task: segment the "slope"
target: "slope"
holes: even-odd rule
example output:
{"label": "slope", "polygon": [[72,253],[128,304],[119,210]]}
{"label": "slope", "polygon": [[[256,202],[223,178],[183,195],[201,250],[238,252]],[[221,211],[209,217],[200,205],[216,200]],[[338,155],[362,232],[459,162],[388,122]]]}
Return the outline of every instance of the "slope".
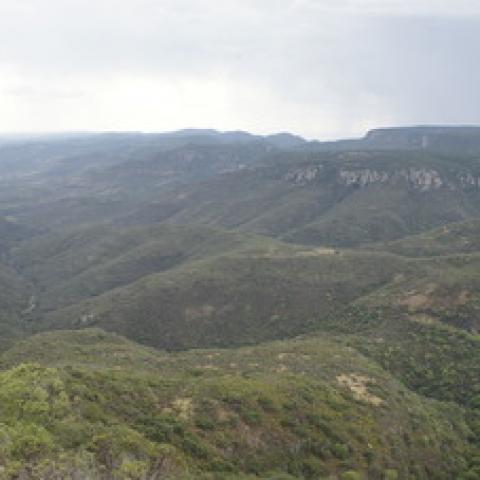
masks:
{"label": "slope", "polygon": [[67,229],[42,235],[21,243],[9,252],[8,260],[24,277],[29,279],[36,287],[38,299],[36,303],[37,312],[49,311],[133,282],[147,275],[169,270],[196,260],[213,258],[220,255],[237,251],[264,252],[288,251],[295,252],[295,248],[267,238],[249,234],[243,234],[199,226],[178,226],[164,225],[133,227],[129,228],[110,225],[96,225],[98,226]]}
{"label": "slope", "polygon": [[116,219],[122,224],[135,224],[165,222],[180,224],[204,224],[255,232],[297,243],[348,247],[371,242],[397,239],[448,223],[478,217],[480,205],[480,165],[477,159],[469,157],[454,157],[426,152],[387,152],[299,153],[279,153],[263,160],[264,166],[217,176],[199,184],[181,186],[158,196],[153,202],[148,202],[134,213]]}
{"label": "slope", "polygon": [[420,257],[437,256],[461,253],[472,253],[480,251],[480,220],[474,219],[469,221],[449,224],[425,233],[404,238],[396,241],[383,243],[364,247],[368,249],[378,249],[409,257]]}
{"label": "slope", "polygon": [[[388,478],[449,479],[468,468],[469,434],[461,408],[428,400],[412,393],[373,363],[352,349],[330,340],[317,338],[280,342],[237,350],[206,350],[175,354],[159,353],[95,329],[81,332],[53,332],[32,337],[18,344],[2,356],[1,363],[9,369],[0,373],[2,438],[7,439],[2,451],[6,475],[42,479],[73,475],[96,479],[119,478],[248,478],[294,478],[315,479],[322,476],[379,479]],[[16,366],[19,361],[37,362]]]}
{"label": "slope", "polygon": [[40,328],[79,328],[94,325],[117,332],[142,343],[165,348],[189,348],[194,346],[235,345],[291,336],[313,329],[318,322],[349,303],[391,281],[399,269],[410,269],[409,261],[391,255],[373,254],[337,253],[325,249],[299,251],[292,249],[281,252],[257,252],[231,253],[193,261],[165,271],[149,275],[129,284],[46,314],[36,325]]}
{"label": "slope", "polygon": [[[262,236],[198,226],[181,226],[167,225],[128,227],[105,225],[45,235],[23,243],[11,252],[11,260],[19,272],[35,286],[35,305],[22,317],[34,331],[55,328],[82,328],[94,325],[122,334],[137,341],[162,348],[177,349],[205,346],[229,346],[294,336],[315,329],[353,303],[374,308],[390,308],[415,318],[446,323],[470,331],[480,329],[480,257],[477,253],[463,254],[464,241],[452,243],[447,255],[416,258],[381,251],[397,243],[371,246],[359,251],[309,247],[284,243]],[[460,233],[461,225],[456,226],[458,238],[466,238],[475,223],[466,223],[464,235]],[[403,243],[422,242],[426,236],[438,235],[434,233],[408,239]]]}

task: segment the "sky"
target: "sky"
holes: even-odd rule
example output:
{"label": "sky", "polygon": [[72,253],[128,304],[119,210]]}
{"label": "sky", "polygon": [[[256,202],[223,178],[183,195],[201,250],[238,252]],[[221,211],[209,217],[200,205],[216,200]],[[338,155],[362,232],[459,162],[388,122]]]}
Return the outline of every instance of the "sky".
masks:
{"label": "sky", "polygon": [[221,130],[245,130],[257,133],[288,131],[310,138],[329,139],[362,135],[370,128],[400,125],[437,124],[480,124],[480,0],[94,0],[0,0],[0,132],[105,131],[168,131],[183,128],[215,128]]}

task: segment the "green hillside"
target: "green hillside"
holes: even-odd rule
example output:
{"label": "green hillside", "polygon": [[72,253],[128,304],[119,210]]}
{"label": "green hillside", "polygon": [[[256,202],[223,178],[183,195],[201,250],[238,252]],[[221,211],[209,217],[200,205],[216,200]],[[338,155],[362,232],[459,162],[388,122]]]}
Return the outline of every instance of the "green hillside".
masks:
{"label": "green hillside", "polygon": [[[447,241],[449,255],[414,258],[401,254],[400,246],[423,242],[426,237],[437,238],[437,231],[398,242],[377,245],[356,251],[286,244],[266,237],[203,227],[161,225],[144,227],[101,226],[39,237],[12,250],[11,257],[22,275],[34,285],[35,307],[22,316],[28,329],[79,328],[98,326],[150,345],[168,349],[237,345],[293,336],[320,328],[325,321],[352,304],[391,307],[417,318],[427,318],[474,332],[480,327],[479,292],[479,257],[476,253],[464,254],[464,242]],[[466,223],[464,234],[458,233],[459,239],[472,234],[473,223]],[[397,253],[382,252],[383,247]],[[460,229],[463,223],[450,227]]]}
{"label": "green hillside", "polygon": [[450,158],[439,154],[423,152],[386,152],[300,153],[278,154],[264,160],[264,166],[218,176],[197,184],[182,186],[163,194],[118,221],[129,224],[167,222],[181,224],[204,224],[229,228],[237,228],[283,239],[296,243],[339,246],[353,246],[370,242],[395,239],[431,229],[438,226],[479,216],[479,191],[480,164],[471,157]]}
{"label": "green hillside", "polygon": [[23,243],[10,252],[10,261],[34,287],[34,305],[22,317],[29,329],[62,328],[79,328],[96,325],[151,345],[172,348],[253,343],[263,340],[286,337],[313,329],[318,321],[352,301],[391,281],[399,270],[411,270],[408,260],[393,255],[367,252],[359,253],[286,244],[261,236],[202,227],[170,226],[122,227],[105,225],[45,235]]}
{"label": "green hillside", "polygon": [[365,248],[377,249],[411,257],[420,257],[437,256],[461,253],[472,253],[480,251],[480,219],[474,219],[469,221],[451,224],[447,224],[437,229],[414,236],[410,236],[396,241],[384,243]]}
{"label": "green hillside", "polygon": [[118,332],[143,343],[169,348],[250,343],[275,338],[288,337],[314,328],[317,317],[324,317],[392,278],[395,272],[395,262],[383,262],[379,255],[342,255],[331,260],[327,254],[315,257],[299,256],[280,258],[264,257],[220,257],[206,261],[199,261],[166,272],[150,275],[124,287],[118,288],[96,297],[48,314],[43,321],[48,328],[68,328],[95,325]]}
{"label": "green hillside", "polygon": [[187,130],[168,134],[69,135],[5,141],[0,144],[0,479],[183,480],[474,480],[480,478],[480,196],[479,129],[420,128],[375,130],[362,139],[329,143],[309,142],[289,134],[260,137],[246,133]]}
{"label": "green hillside", "polygon": [[17,272],[8,266],[0,263],[0,351],[9,346],[13,340],[21,334],[23,327],[21,320],[22,312],[29,308],[29,303],[32,297],[32,288]]}
{"label": "green hillside", "polygon": [[[366,309],[362,307],[353,307],[336,317],[324,329],[330,334],[336,335],[339,340],[357,349],[368,357],[373,359],[412,389],[423,395],[443,401],[454,401],[469,408],[477,409],[480,405],[480,371],[478,366],[480,360],[479,337],[441,322],[436,322],[423,315],[409,315],[400,310],[388,309]],[[480,434],[480,423],[476,428]]]}
{"label": "green hillside", "polygon": [[342,479],[359,478],[379,479],[388,478],[451,478],[468,467],[470,433],[461,408],[424,399],[412,393],[377,366],[349,348],[332,341],[318,338],[275,343],[238,350],[206,350],[177,354],[155,352],[99,330],[86,331],[42,334],[21,342],[0,358],[6,370],[0,374],[2,405],[0,416],[2,426],[4,474],[42,479],[73,475],[98,478],[162,478],[259,478],[299,478],[314,479],[340,474]]}
{"label": "green hillside", "polygon": [[165,225],[128,228],[102,225],[52,233],[37,237],[10,251],[10,261],[22,274],[34,283],[39,293],[38,310],[50,310],[78,301],[133,282],[149,274],[161,272],[198,259],[214,257],[227,252],[239,249],[248,250],[274,250],[283,248],[280,243],[253,235],[244,235],[203,227],[176,227]]}
{"label": "green hillside", "polygon": [[[24,305],[17,308],[27,329],[36,331],[53,328],[83,328],[95,325],[153,346],[172,349],[237,345],[293,336],[319,328],[328,319],[353,303],[396,308],[414,316],[422,316],[475,332],[480,326],[478,257],[475,253],[453,255],[454,251],[464,252],[464,242],[449,242],[448,256],[411,257],[400,254],[400,246],[424,242],[429,235],[437,239],[437,231],[396,242],[372,246],[358,251],[287,244],[262,236],[205,227],[167,225],[127,227],[104,225],[44,235],[25,242],[11,251],[10,260],[24,278],[32,284],[33,303],[23,298]],[[450,227],[465,230],[459,237],[472,236],[473,222]],[[383,248],[396,253],[381,252]]]}
{"label": "green hillside", "polygon": [[[200,224],[259,233],[297,243],[320,245],[353,246],[370,242],[392,240],[450,223],[478,217],[480,166],[473,150],[458,148],[456,152],[408,143],[384,141],[385,136],[372,133],[368,141],[358,143],[354,150],[299,142],[277,142],[275,137],[258,137],[240,133],[186,132],[172,136],[126,134],[97,136],[2,147],[0,151],[0,214],[14,218],[21,227],[57,230],[113,220],[124,225],[142,225],[167,221],[178,224]],[[405,130],[386,134],[397,138],[450,137],[462,144],[466,137],[476,139],[478,131],[453,130],[421,133]],[[13,175],[10,168],[15,158],[23,169]]]}

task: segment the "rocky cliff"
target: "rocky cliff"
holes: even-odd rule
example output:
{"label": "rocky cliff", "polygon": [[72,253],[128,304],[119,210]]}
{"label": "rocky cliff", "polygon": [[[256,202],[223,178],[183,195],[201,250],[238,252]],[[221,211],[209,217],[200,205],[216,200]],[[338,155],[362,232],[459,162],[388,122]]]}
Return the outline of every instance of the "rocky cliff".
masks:
{"label": "rocky cliff", "polygon": [[[392,170],[384,170],[372,168],[357,168],[343,167],[335,170],[336,183],[348,187],[358,187],[363,188],[375,184],[396,184],[403,182],[410,188],[422,191],[428,191],[442,188],[466,190],[480,188],[480,176],[474,172],[467,171],[458,173],[452,177],[444,174],[434,169],[412,167]],[[305,167],[292,170],[286,173],[283,178],[286,182],[301,186],[328,179],[323,165],[311,165]]]}

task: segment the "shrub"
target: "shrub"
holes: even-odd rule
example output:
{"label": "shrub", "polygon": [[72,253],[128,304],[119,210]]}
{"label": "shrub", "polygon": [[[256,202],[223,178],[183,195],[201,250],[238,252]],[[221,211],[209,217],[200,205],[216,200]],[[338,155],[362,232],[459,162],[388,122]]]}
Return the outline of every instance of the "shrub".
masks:
{"label": "shrub", "polygon": [[340,479],[343,480],[361,480],[363,479],[362,475],[355,471],[351,470],[349,471],[347,471],[341,474]]}
{"label": "shrub", "polygon": [[384,480],[396,480],[399,478],[398,475],[398,471],[394,469],[388,469],[384,471]]}
{"label": "shrub", "polygon": [[13,456],[19,459],[29,459],[50,452],[54,447],[54,443],[52,437],[45,428],[37,425],[26,425],[18,424],[12,434],[12,444],[11,448]]}
{"label": "shrub", "polygon": [[338,459],[345,460],[349,457],[349,449],[347,445],[339,443],[338,443],[331,445],[331,450],[332,454],[338,458]]}

